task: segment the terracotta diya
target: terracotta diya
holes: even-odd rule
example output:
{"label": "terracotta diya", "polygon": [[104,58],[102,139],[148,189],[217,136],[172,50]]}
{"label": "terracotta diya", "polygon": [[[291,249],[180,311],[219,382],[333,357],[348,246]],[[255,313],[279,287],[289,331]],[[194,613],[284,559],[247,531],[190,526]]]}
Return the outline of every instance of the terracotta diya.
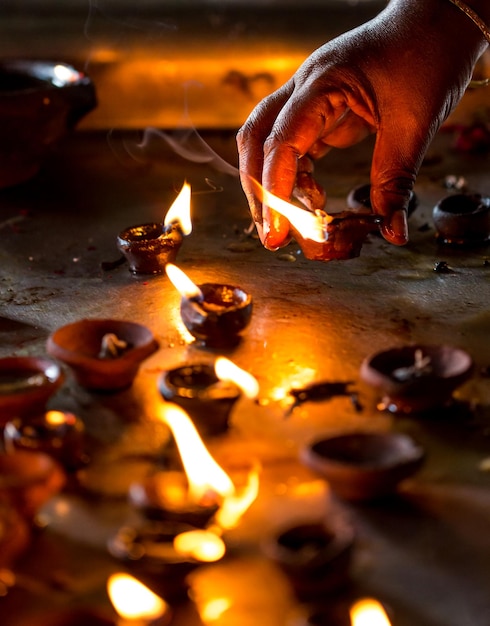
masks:
{"label": "terracotta diya", "polygon": [[[348,194],[346,201],[349,208],[359,212],[367,209],[371,212],[372,208],[370,195],[371,191],[371,186],[369,183],[354,187]],[[407,213],[409,217],[417,207],[419,202],[417,195],[411,190]]]}
{"label": "terracotta diya", "polygon": [[395,413],[423,412],[450,404],[454,390],[469,378],[473,370],[473,361],[470,355],[461,349],[446,345],[411,345],[391,349],[369,356],[361,363],[360,374],[362,379],[382,394],[382,401],[379,408],[388,410]]}
{"label": "terracotta diya", "polygon": [[121,390],[131,385],[143,360],[157,350],[158,344],[152,333],[147,327],[133,322],[110,319],[83,319],[59,328],[50,335],[47,342],[47,350],[49,354],[67,364],[72,370],[77,381],[81,386],[95,390]]}
{"label": "terracotta diya", "polygon": [[161,394],[166,400],[179,405],[188,413],[201,435],[213,435],[222,433],[227,430],[231,411],[234,405],[241,395],[239,387],[232,382],[220,380],[216,374],[213,365],[205,363],[195,363],[174,368],[163,373],[159,378],[158,385]]}
{"label": "terracotta diya", "polygon": [[190,201],[191,187],[185,182],[181,191],[166,215],[163,223],[148,223],[127,228],[120,233],[117,238],[117,246],[129,262],[129,270],[135,274],[159,274],[163,272],[166,264],[175,261],[185,236],[189,235],[192,230],[192,225],[190,219]]}
{"label": "terracotta diya", "polygon": [[0,359],[0,425],[13,416],[22,416],[43,410],[48,400],[58,389],[64,381],[64,375],[58,364],[51,359],[44,357],[8,357]]}
{"label": "terracotta diya", "polygon": [[274,536],[266,540],[263,545],[265,554],[275,562],[287,576],[295,593],[299,600],[310,602],[337,592],[348,583],[354,537],[353,529],[347,520],[327,519],[328,520],[301,523],[279,530]]}
{"label": "terracotta diya", "polygon": [[490,241],[490,197],[485,197],[480,194],[456,193],[445,197],[438,202],[433,210],[433,219],[438,239],[441,243],[458,246],[482,245]]}
{"label": "terracotta diya", "polygon": [[306,465],[326,479],[334,492],[343,499],[355,501],[367,501],[383,497],[395,492],[399,483],[415,473],[423,463],[425,456],[423,448],[405,434],[392,432],[383,433],[358,432],[349,434],[317,439],[305,447],[301,453],[301,459]]}
{"label": "terracotta diya", "polygon": [[172,264],[167,264],[166,269],[167,275],[182,296],[180,307],[181,318],[186,328],[194,337],[210,347],[222,347],[235,345],[240,340],[240,334],[249,324],[252,313],[252,296],[238,286],[218,283],[204,283],[196,286],[181,269]]}

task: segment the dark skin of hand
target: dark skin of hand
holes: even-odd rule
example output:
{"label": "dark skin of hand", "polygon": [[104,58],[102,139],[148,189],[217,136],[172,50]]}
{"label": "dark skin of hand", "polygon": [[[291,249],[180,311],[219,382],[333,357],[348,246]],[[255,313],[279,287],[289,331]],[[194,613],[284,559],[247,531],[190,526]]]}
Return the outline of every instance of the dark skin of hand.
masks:
{"label": "dark skin of hand", "polygon": [[371,167],[371,202],[374,212],[383,217],[381,231],[386,240],[399,246],[409,241],[406,213],[410,194],[423,158],[437,130],[461,99],[470,80],[474,66],[486,47],[486,42],[478,28],[447,0],[393,0],[376,18],[322,46],[309,57],[287,83],[257,105],[237,135],[241,179],[260,238],[265,247],[274,250],[288,242],[290,236],[288,220],[259,202],[249,177],[259,180],[267,190],[283,199],[291,199],[300,159],[306,155],[318,160],[332,149],[352,146],[375,132],[376,138]]}

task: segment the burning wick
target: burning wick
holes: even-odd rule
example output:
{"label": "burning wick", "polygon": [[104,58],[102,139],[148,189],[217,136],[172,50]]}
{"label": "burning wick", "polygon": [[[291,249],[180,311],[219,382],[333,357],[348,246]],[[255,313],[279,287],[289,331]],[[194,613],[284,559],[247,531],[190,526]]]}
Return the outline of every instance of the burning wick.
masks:
{"label": "burning wick", "polygon": [[[134,577],[124,573],[118,573],[110,576],[107,582],[107,590],[111,601],[116,611],[120,617],[124,619],[127,626],[144,626],[148,625],[156,620],[160,620],[169,613],[169,608],[166,602]],[[165,623],[161,621],[157,623]]]}
{"label": "burning wick", "polygon": [[392,626],[381,604],[373,599],[363,599],[358,601],[351,607],[350,614],[352,626]]}
{"label": "burning wick", "polygon": [[114,333],[107,333],[102,337],[101,344],[101,348],[99,353],[98,358],[102,359],[106,359],[117,358],[128,348],[128,343],[120,338]]}
{"label": "burning wick", "polygon": [[184,183],[183,187],[171,206],[164,219],[163,223],[150,223],[128,228],[121,232],[117,239],[118,247],[128,260],[131,272],[135,273],[154,274],[162,273],[163,269],[167,263],[174,261],[184,238],[192,232],[192,225],[190,213],[191,188],[188,183]]}
{"label": "burning wick", "polygon": [[421,349],[416,349],[414,353],[414,361],[413,365],[397,368],[392,372],[392,377],[401,382],[403,382],[432,373],[433,370],[430,355],[423,356],[423,353]]}
{"label": "burning wick", "polygon": [[259,385],[254,376],[242,369],[225,357],[218,357],[215,362],[215,370],[217,377],[221,380],[235,383],[242,391],[246,397],[253,400],[257,398],[259,391]]}
{"label": "burning wick", "polygon": [[168,263],[165,268],[166,274],[174,286],[181,295],[182,297],[190,299],[196,299],[201,301],[205,298],[200,288],[181,270],[176,266],[174,264]]}

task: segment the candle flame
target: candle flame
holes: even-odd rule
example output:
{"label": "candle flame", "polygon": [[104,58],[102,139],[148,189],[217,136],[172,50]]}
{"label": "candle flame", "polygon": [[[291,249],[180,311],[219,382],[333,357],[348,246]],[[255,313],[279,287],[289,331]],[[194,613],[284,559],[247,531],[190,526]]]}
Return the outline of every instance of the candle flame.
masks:
{"label": "candle flame", "polygon": [[160,618],[167,612],[168,608],[167,603],[134,577],[124,573],[118,573],[110,576],[107,582],[107,590],[112,603],[116,611],[123,619],[134,620],[152,620]]}
{"label": "candle flame", "polygon": [[181,230],[183,235],[188,236],[192,231],[192,224],[190,212],[191,208],[191,186],[186,182],[184,182],[183,187],[169,209],[164,219],[164,225],[169,226],[173,224],[178,224]]}
{"label": "candle flame", "polygon": [[242,369],[225,357],[218,357],[215,362],[215,372],[218,378],[223,381],[229,381],[235,383],[243,392],[247,398],[252,399],[257,398],[259,391],[259,386],[257,381],[254,376]]}
{"label": "candle flame", "polygon": [[276,196],[267,190],[256,180],[249,176],[257,196],[261,202],[282,215],[287,219],[294,228],[303,238],[312,240],[321,243],[325,242],[328,238],[327,227],[328,223],[332,221],[332,217],[322,210],[317,210],[313,212],[299,207]]}
{"label": "candle flame", "polygon": [[194,530],[181,533],[174,538],[173,545],[176,551],[185,556],[189,556],[197,560],[204,562],[213,562],[222,558],[226,551],[225,545],[222,539],[213,532],[204,530]]}
{"label": "candle flame", "polygon": [[173,264],[167,263],[165,267],[166,274],[176,289],[182,296],[190,299],[195,298],[202,300],[203,296],[202,292],[198,286],[179,268]]}
{"label": "candle flame", "polygon": [[171,403],[161,404],[159,419],[167,424],[171,431],[176,443],[187,478],[189,485],[189,498],[193,501],[199,503],[206,499],[210,492],[221,496],[222,500],[220,507],[216,515],[216,521],[221,529],[230,529],[237,525],[238,521],[256,498],[258,493],[258,468],[254,467],[248,476],[247,484],[238,492],[229,476],[214,459],[205,446],[198,432],[188,414],[178,406]]}
{"label": "candle flame", "polygon": [[53,426],[60,426],[66,423],[74,423],[74,417],[72,413],[65,414],[64,412],[56,410],[50,410],[46,412],[45,417],[47,423]]}
{"label": "candle flame", "polygon": [[362,599],[353,604],[350,610],[351,626],[391,626],[391,624],[382,605],[377,601],[373,599]]}

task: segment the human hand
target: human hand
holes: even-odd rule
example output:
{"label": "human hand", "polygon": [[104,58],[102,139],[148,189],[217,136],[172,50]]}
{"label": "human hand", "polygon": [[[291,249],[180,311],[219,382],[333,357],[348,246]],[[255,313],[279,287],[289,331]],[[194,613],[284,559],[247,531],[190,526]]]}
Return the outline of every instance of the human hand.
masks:
{"label": "human hand", "polygon": [[[408,241],[406,209],[418,171],[429,144],[442,123],[460,100],[471,78],[472,69],[485,47],[485,41],[475,26],[451,4],[433,0],[422,2],[392,0],[386,9],[372,20],[324,45],[311,55],[288,82],[257,105],[237,135],[241,179],[261,241],[268,249],[276,249],[289,240],[289,222],[257,199],[251,178],[261,182],[264,188],[283,199],[289,200],[296,185],[299,165],[300,176],[304,176],[304,160],[321,158],[332,149],[352,146],[372,133],[377,133],[371,167],[371,204],[374,212],[382,217],[381,232],[390,243],[401,245]],[[316,198],[321,197],[321,191],[315,190]]]}

